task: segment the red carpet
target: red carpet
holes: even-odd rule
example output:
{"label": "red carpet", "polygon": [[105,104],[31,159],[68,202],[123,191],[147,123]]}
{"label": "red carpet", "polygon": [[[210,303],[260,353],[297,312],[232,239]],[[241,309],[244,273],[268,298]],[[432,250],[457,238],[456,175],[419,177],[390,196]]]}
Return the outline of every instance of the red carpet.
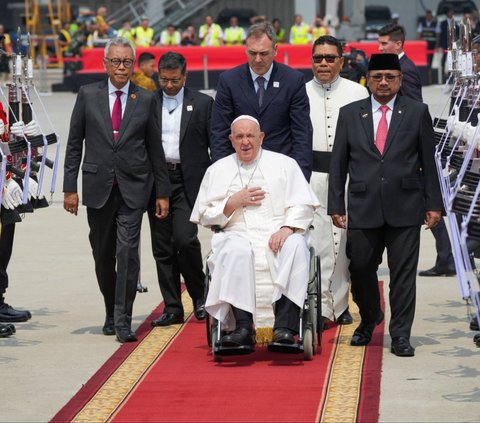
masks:
{"label": "red carpet", "polygon": [[[52,422],[81,421],[146,422],[347,422],[378,422],[378,417],[383,336],[383,324],[377,327],[369,348],[350,347],[349,342],[356,325],[332,328],[325,331],[322,341],[322,353],[310,361],[303,361],[302,355],[286,355],[270,353],[262,346],[251,356],[225,357],[221,363],[214,362],[206,342],[205,325],[192,319],[185,325],[170,328],[175,332],[163,347],[156,337],[164,335],[166,328],[156,328],[150,332],[150,320],[160,314],[159,307],[138,331],[141,342],[122,346],[63,409],[53,418]],[[135,363],[146,359],[145,351],[155,355],[135,377]]]}

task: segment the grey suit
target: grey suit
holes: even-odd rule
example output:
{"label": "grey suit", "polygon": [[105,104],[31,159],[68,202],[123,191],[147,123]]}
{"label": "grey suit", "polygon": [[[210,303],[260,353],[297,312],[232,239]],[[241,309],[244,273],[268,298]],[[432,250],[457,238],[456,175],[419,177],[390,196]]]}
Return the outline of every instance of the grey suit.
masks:
{"label": "grey suit", "polygon": [[131,83],[117,141],[114,141],[109,104],[107,80],[81,87],[72,114],[64,167],[64,192],[77,192],[77,179],[84,150],[82,169],[82,200],[87,209],[90,232],[89,237],[95,262],[95,269],[100,289],[104,297],[107,316],[115,318],[116,329],[130,328],[139,268],[138,248],[142,216],[147,205],[154,181],[158,197],[169,197],[170,187],[160,135],[155,96]]}

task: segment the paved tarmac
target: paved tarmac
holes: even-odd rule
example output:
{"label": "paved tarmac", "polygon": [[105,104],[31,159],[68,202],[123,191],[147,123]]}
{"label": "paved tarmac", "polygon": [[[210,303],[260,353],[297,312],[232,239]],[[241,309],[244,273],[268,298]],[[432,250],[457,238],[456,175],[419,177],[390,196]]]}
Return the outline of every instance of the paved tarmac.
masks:
{"label": "paved tarmac", "polygon": [[[83,206],[76,218],[62,210],[62,171],[60,172],[51,206],[27,216],[17,229],[14,253],[9,267],[10,283],[6,296],[7,302],[16,307],[29,309],[33,316],[29,322],[16,324],[17,333],[10,338],[0,339],[0,372],[2,376],[0,422],[41,422],[49,420],[120,346],[113,338],[101,334],[104,317],[103,303],[97,286],[87,234],[86,212]],[[417,282],[417,312],[411,341],[416,348],[415,358],[399,358],[389,353],[390,337],[385,334],[381,395],[380,422],[480,422],[480,350],[472,342],[474,333],[469,330],[467,312],[454,277],[419,278]],[[148,222],[144,223],[142,241],[142,281],[149,289],[148,293],[139,294],[135,302],[133,327],[137,327],[161,301],[149,241]],[[76,95],[69,93],[41,96],[62,143],[61,166],[62,170],[69,121]],[[420,270],[434,265],[435,253],[433,237],[428,231],[422,231]],[[434,115],[441,111],[439,87],[425,87],[424,95]],[[388,270],[384,261],[379,269],[388,295]],[[205,252],[209,249],[209,232],[201,230],[201,239]],[[45,117],[39,112],[40,122],[45,123]],[[387,305],[386,317],[388,326],[389,311]],[[45,131],[49,132],[49,126],[44,124]]]}

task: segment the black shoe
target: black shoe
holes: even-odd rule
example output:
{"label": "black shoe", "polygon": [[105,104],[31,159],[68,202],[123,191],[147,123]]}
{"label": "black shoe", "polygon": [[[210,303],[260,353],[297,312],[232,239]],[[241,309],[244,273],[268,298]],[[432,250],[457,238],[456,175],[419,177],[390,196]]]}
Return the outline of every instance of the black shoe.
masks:
{"label": "black shoe", "polygon": [[476,345],[476,346],[480,347],[480,334],[476,334],[473,339],[473,340]]}
{"label": "black shoe", "polygon": [[207,317],[207,313],[205,309],[205,300],[202,298],[194,301],[194,314],[197,320],[203,320]]}
{"label": "black shoe", "polygon": [[476,316],[473,316],[472,321],[471,319],[470,324],[469,326],[470,330],[474,331],[478,331],[480,330],[478,320]]}
{"label": "black shoe", "polygon": [[116,330],[116,338],[118,342],[122,343],[131,342],[135,342],[137,341],[137,337],[135,333],[131,329],[127,328],[124,328]]}
{"label": "black shoe", "polygon": [[454,268],[440,269],[442,268],[432,267],[433,268],[427,270],[421,271],[419,272],[419,276],[426,277],[447,276],[455,276],[456,272]]}
{"label": "black shoe", "polygon": [[366,324],[362,322],[360,324],[355,330],[353,335],[351,339],[350,345],[355,346],[364,346],[368,345],[371,340],[375,326],[381,323],[384,319],[384,315],[381,310],[380,313],[375,323]]}
{"label": "black shoe", "polygon": [[411,357],[415,355],[415,349],[411,346],[408,337],[393,337],[391,345],[391,352],[397,356],[402,357]]}
{"label": "black shoe", "polygon": [[348,306],[347,309],[336,319],[336,323],[340,325],[346,325],[351,324],[353,323],[353,319],[349,311]]}
{"label": "black shoe", "polygon": [[107,316],[105,320],[105,321],[104,325],[102,329],[103,334],[107,336],[111,336],[115,335],[114,318],[112,317]]}
{"label": "black shoe", "polygon": [[159,319],[153,320],[151,324],[155,327],[158,326],[168,326],[173,324],[177,324],[184,323],[184,317],[182,316],[171,313],[164,312],[160,317]]}
{"label": "black shoe", "polygon": [[0,304],[0,322],[25,322],[31,318],[31,313],[26,310],[17,310],[12,307],[6,303]]}
{"label": "black shoe", "polygon": [[238,328],[229,334],[223,336],[220,341],[222,347],[227,347],[254,346],[254,342],[253,335],[252,331],[245,328]]}
{"label": "black shoe", "polygon": [[294,335],[292,331],[287,328],[278,328],[274,330],[273,338],[273,342],[278,343],[289,345],[293,345],[295,343],[294,339]]}
{"label": "black shoe", "polygon": [[0,324],[0,338],[2,338],[10,336],[15,333],[15,329],[14,325],[8,324]]}

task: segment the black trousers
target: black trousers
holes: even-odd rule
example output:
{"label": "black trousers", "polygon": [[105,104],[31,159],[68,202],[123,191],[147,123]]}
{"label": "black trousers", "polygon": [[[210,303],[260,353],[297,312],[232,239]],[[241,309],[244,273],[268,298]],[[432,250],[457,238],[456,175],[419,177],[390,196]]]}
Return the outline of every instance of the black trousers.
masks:
{"label": "black trousers", "polygon": [[353,299],[358,305],[362,322],[367,324],[374,323],[380,312],[380,296],[377,273],[379,265],[382,261],[382,257],[385,247],[387,250],[388,265],[390,273],[389,298],[391,312],[391,318],[389,329],[392,338],[401,336],[410,337],[415,311],[416,289],[416,275],[419,255],[420,235],[420,226],[402,227],[393,227],[386,225],[380,228],[368,229],[348,229],[346,251],[350,262],[351,288]]}
{"label": "black trousers", "polygon": [[186,287],[190,296],[194,301],[203,298],[205,286],[205,275],[203,269],[201,246],[197,236],[198,232],[197,225],[190,222],[190,217],[192,209],[185,195],[181,170],[177,169],[169,172],[172,191],[170,198],[169,213],[166,219],[160,220],[155,217],[155,195],[153,195],[148,208],[153,256],[156,263],[159,285],[165,304],[164,312],[172,313],[183,316],[184,312],[181,298],[181,290],[180,275],[183,275]]}
{"label": "black trousers", "polygon": [[133,304],[135,297],[140,265],[138,252],[143,209],[130,209],[125,203],[121,195],[119,188],[115,185],[105,205],[101,209],[87,208],[87,216],[90,229],[89,238],[95,264],[95,270],[100,290],[103,294],[107,316],[114,317],[115,327],[118,329],[131,327]]}
{"label": "black trousers", "polygon": [[437,254],[435,265],[438,270],[454,269],[455,266],[449,236],[444,219],[442,218],[436,226],[431,229],[431,231],[435,239],[435,242]]}
{"label": "black trousers", "polygon": [[12,224],[2,225],[0,237],[0,296],[4,295],[8,286],[8,279],[7,268],[12,254],[14,238],[15,228],[15,223]]}

